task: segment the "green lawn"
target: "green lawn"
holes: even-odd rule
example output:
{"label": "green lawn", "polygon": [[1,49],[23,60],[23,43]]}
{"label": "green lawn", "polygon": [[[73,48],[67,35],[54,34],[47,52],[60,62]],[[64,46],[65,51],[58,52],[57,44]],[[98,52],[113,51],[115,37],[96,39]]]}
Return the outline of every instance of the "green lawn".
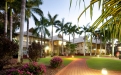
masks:
{"label": "green lawn", "polygon": [[[43,63],[41,64],[49,65],[50,64],[50,60],[53,58],[49,57],[46,57],[48,58],[40,58],[38,61],[38,63]],[[63,58],[62,56],[64,66],[65,65],[67,65],[74,60],[70,59],[72,58],[64,58],[66,57]],[[24,59],[24,63],[26,63],[30,61],[28,59]]]}
{"label": "green lawn", "polygon": [[90,58],[92,59],[88,59],[86,63],[87,63],[88,67],[95,69],[101,70],[102,68],[106,68],[108,70],[112,70],[121,71],[121,60],[117,60],[105,58]]}

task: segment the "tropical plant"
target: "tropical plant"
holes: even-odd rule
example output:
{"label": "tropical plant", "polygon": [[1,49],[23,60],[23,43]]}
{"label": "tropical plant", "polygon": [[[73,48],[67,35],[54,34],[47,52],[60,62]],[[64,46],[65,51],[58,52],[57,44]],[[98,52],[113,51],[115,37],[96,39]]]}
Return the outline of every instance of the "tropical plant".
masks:
{"label": "tropical plant", "polygon": [[31,63],[26,63],[26,64],[22,66],[21,70],[27,72],[29,72],[34,75],[41,75],[46,72],[46,66],[42,64],[39,65],[37,62],[29,62]]}
{"label": "tropical plant", "polygon": [[[83,47],[84,57],[85,55],[85,49],[86,43],[86,39],[87,35],[86,37],[86,32],[89,32],[89,26],[90,28],[89,24],[89,23],[85,26],[84,24],[82,28],[81,26],[79,32],[82,33],[84,33],[84,39],[83,37],[84,41]],[[82,30],[81,31],[81,29],[82,29]]]}
{"label": "tropical plant", "polygon": [[26,0],[26,7],[25,14],[26,12],[25,18],[27,22],[27,50],[28,48],[28,44],[29,34],[28,36],[29,32],[29,18],[32,17],[36,23],[37,20],[38,21],[37,17],[34,15],[36,14],[40,16],[40,17],[43,16],[43,12],[39,7],[41,4],[42,6],[42,0]]}
{"label": "tropical plant", "polygon": [[17,43],[15,43],[12,41],[11,41],[8,39],[4,37],[2,36],[4,35],[0,35],[0,41],[1,39],[0,44],[0,69],[4,68],[2,67],[11,63],[9,62],[14,54],[16,54],[16,52],[18,52],[19,47]]}
{"label": "tropical plant", "polygon": [[63,61],[62,62],[62,58],[58,57],[53,57],[50,61],[50,66],[53,68],[57,68],[61,66]]}
{"label": "tropical plant", "polygon": [[22,63],[23,55],[23,36],[24,24],[25,16],[25,12],[26,0],[22,0],[21,5],[21,15],[20,28],[20,35],[19,39],[20,37],[19,41],[20,39],[19,46],[18,59],[19,64],[21,61]]}
{"label": "tropical plant", "polygon": [[[44,39],[46,35],[50,36],[50,33],[48,29],[47,30],[48,24],[48,20],[44,17],[42,16],[40,19],[40,21],[36,21],[36,26],[33,31],[33,34],[37,36],[38,38],[40,33],[41,33],[41,46],[42,44],[43,36],[42,36],[44,33]],[[41,52],[41,57],[42,55],[42,50]]]}
{"label": "tropical plant", "polygon": [[69,24],[69,22],[65,23],[64,22],[64,17],[61,22],[54,26],[57,28],[56,31],[57,33],[58,31],[60,35],[61,32],[62,38],[62,54],[63,52],[63,46],[64,48],[63,43],[63,38],[64,36],[62,35],[66,34],[66,30],[67,30],[65,26]]}
{"label": "tropical plant", "polygon": [[35,41],[33,42],[31,42],[33,43],[29,46],[28,51],[30,61],[37,61],[40,56],[41,51],[42,49],[42,45],[41,47],[40,42],[36,43]]}
{"label": "tropical plant", "polygon": [[52,54],[52,56],[54,52],[53,41],[53,29],[54,25],[56,25],[61,21],[57,20],[56,20],[58,15],[57,14],[52,17],[50,14],[51,13],[48,13],[48,17],[49,25],[53,26],[52,27],[52,28],[51,41],[52,45],[51,43],[51,48]]}
{"label": "tropical plant", "polygon": [[[101,30],[103,28],[107,25],[111,25],[109,26],[112,30],[112,28],[116,28],[115,31],[116,31],[115,34],[110,34],[112,35],[111,40],[112,38],[112,54],[114,57],[114,41],[115,37],[119,32],[121,28],[120,29],[121,25],[120,27],[121,20],[120,22],[121,15],[120,17],[121,13],[121,1],[119,0],[102,0],[104,1],[100,0],[90,0],[90,4],[86,7],[85,8],[79,16],[78,19],[79,20],[81,16],[82,16],[84,12],[90,8],[90,16],[92,20],[93,14],[93,7],[95,3],[99,3],[99,7],[102,11],[101,15],[99,16],[97,20],[95,20],[95,22],[90,26],[95,26],[94,30],[95,29],[98,27],[100,27]],[[118,37],[119,40],[121,38],[119,34]],[[70,8],[71,6],[72,0],[70,2]],[[79,1],[81,2],[81,0],[76,0]],[[111,26],[112,25],[114,26]]]}

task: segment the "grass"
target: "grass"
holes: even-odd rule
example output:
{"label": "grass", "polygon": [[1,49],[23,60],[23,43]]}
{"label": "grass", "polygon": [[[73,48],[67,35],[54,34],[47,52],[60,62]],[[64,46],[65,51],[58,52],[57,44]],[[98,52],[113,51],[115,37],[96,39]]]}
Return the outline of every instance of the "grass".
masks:
{"label": "grass", "polygon": [[[46,58],[40,58],[38,61],[38,63],[45,64],[45,65],[49,65],[50,63],[50,59],[51,61],[52,57],[48,57]],[[69,63],[73,61],[73,60],[68,58],[62,57],[61,58],[63,59],[63,63],[65,66],[69,64]],[[22,60],[25,62],[23,63],[26,63],[30,61],[27,59]]]}
{"label": "grass", "polygon": [[91,69],[95,69],[102,70],[100,69],[105,68],[109,70],[120,71],[121,71],[121,60],[117,60],[105,58],[90,58],[92,59],[88,59],[86,63],[87,63],[88,67],[93,68]]}

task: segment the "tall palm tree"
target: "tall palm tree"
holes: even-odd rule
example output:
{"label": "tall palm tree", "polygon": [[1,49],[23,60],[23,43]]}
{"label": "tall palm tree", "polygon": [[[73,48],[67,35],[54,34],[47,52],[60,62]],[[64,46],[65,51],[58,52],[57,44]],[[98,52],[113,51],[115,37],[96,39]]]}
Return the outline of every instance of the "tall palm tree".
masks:
{"label": "tall palm tree", "polygon": [[[46,18],[42,16],[40,19],[40,21],[36,21],[36,27],[34,29],[33,34],[37,35],[35,34],[39,35],[40,32],[41,34],[41,46],[42,44],[43,36],[42,36],[44,33],[44,37],[47,35],[49,36],[50,34],[48,28],[47,30],[48,24],[48,19],[46,19]],[[42,55],[42,50],[41,52],[41,57]],[[39,37],[39,36],[38,35],[38,37]],[[44,39],[45,39],[46,38],[44,38]]]}
{"label": "tall palm tree", "polygon": [[27,0],[26,5],[26,10],[25,11],[26,15],[25,18],[26,16],[27,26],[27,49],[28,51],[28,46],[29,34],[28,36],[29,30],[29,18],[31,17],[35,20],[33,21],[38,21],[37,17],[34,15],[36,14],[40,16],[43,16],[43,12],[42,11],[39,7],[40,4],[41,6],[42,2],[41,0]]}
{"label": "tall palm tree", "polygon": [[86,26],[82,25],[84,26],[79,28],[82,29],[80,32],[84,33],[84,36],[83,40],[84,38],[83,49],[84,55],[85,57],[85,52],[86,40],[86,32],[90,31],[89,30],[89,26],[90,28],[89,24],[89,22]]}
{"label": "tall palm tree", "polygon": [[73,39],[73,42],[74,44],[75,34],[78,34],[78,27],[75,25],[73,25],[71,29],[71,31]]}
{"label": "tall palm tree", "polygon": [[60,35],[61,32],[62,38],[62,54],[63,52],[63,46],[64,48],[63,43],[63,36],[64,38],[63,34],[64,35],[66,30],[68,30],[64,27],[67,26],[69,23],[70,22],[64,23],[64,17],[61,22],[54,26],[57,28],[56,31],[57,33],[58,31]]}
{"label": "tall palm tree", "polygon": [[70,42],[70,36],[72,32],[71,30],[72,26],[72,23],[70,21],[66,26],[65,24],[65,29],[67,29],[63,32],[68,35],[69,35],[69,44]]}
{"label": "tall palm tree", "polygon": [[21,5],[21,16],[20,29],[20,35],[19,39],[20,37],[19,48],[18,57],[18,61],[19,63],[23,61],[20,59],[23,59],[23,32],[24,26],[25,16],[25,12],[26,0],[22,0]]}
{"label": "tall palm tree", "polygon": [[61,21],[57,20],[56,20],[58,15],[57,14],[52,17],[50,14],[51,13],[48,13],[48,17],[49,25],[53,26],[52,27],[52,28],[51,41],[52,45],[51,43],[51,46],[52,56],[54,51],[53,42],[53,29],[54,25],[55,25],[59,22]]}

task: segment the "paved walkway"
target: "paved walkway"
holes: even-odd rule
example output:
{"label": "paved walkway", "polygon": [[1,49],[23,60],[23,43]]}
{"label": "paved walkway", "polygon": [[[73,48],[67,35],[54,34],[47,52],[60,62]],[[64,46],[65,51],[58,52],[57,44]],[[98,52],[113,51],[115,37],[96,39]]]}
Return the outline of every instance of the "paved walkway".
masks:
{"label": "paved walkway", "polygon": [[[88,68],[86,64],[86,59],[75,59],[74,61],[69,64],[69,65],[65,67],[60,71],[55,75],[102,75],[101,72],[101,70],[96,70]],[[121,72],[117,71],[108,71],[108,75],[121,75]],[[119,66],[121,66],[120,64]]]}

